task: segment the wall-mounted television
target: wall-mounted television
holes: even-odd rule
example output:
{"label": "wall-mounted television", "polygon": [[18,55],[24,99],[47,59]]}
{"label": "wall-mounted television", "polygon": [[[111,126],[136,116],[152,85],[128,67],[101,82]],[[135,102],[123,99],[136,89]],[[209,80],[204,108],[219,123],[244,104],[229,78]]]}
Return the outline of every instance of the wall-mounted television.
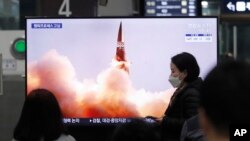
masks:
{"label": "wall-mounted television", "polygon": [[53,92],[58,100],[64,116],[64,124],[114,124],[128,122],[132,119],[150,116],[160,117],[164,114],[171,96],[174,90],[168,80],[170,73],[170,61],[172,56],[182,52],[188,52],[194,55],[197,60],[201,70],[200,76],[204,77],[217,62],[217,18],[213,17],[199,18],[160,18],[156,18],[27,18],[26,30],[27,60],[26,64],[27,88],[27,94],[32,90],[36,88],[46,88]]}

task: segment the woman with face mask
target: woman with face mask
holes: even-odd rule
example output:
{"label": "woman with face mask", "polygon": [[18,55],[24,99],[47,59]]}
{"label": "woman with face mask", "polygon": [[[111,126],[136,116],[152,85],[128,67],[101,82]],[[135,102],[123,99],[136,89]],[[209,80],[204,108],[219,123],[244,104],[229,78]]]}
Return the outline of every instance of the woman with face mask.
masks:
{"label": "woman with face mask", "polygon": [[180,136],[181,130],[185,120],[197,114],[198,110],[199,102],[199,98],[200,88],[203,81],[199,77],[200,70],[197,62],[194,56],[188,53],[184,52],[172,57],[170,66],[171,70],[171,73],[169,77],[169,81],[176,90],[172,96],[168,107],[166,110],[164,115],[161,121],[163,129],[162,133],[164,141],[180,141]]}

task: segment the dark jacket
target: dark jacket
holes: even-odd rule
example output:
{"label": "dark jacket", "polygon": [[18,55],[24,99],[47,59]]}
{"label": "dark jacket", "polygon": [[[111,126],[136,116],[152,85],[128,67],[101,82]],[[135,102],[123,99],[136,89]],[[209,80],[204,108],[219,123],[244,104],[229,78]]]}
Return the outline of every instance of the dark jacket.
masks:
{"label": "dark jacket", "polygon": [[172,141],[179,141],[180,139],[180,135],[182,127],[186,119],[187,119],[197,114],[198,112],[199,100],[200,90],[202,82],[201,78],[199,78],[194,81],[190,83],[189,82],[186,86],[179,90],[179,89],[176,90],[171,98],[169,105],[166,111],[165,110],[165,115],[162,121],[162,132],[163,140]]}
{"label": "dark jacket", "polygon": [[205,138],[204,133],[200,126],[199,122],[199,118],[197,114],[196,116],[191,117],[190,119],[186,120],[183,126],[181,133],[181,137],[180,141],[205,141]]}

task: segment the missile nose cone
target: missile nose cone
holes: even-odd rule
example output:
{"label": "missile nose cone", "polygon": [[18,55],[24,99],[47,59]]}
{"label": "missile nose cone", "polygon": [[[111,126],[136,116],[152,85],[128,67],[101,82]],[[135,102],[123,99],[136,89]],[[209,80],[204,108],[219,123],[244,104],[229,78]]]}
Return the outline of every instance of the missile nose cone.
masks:
{"label": "missile nose cone", "polygon": [[120,24],[119,28],[117,41],[119,42],[123,42],[122,28],[122,22],[120,22]]}

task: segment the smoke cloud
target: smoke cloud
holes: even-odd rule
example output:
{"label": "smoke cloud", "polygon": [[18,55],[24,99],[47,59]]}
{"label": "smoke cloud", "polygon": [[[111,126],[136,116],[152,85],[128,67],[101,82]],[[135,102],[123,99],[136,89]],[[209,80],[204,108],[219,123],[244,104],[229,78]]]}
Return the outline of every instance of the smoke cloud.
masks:
{"label": "smoke cloud", "polygon": [[45,88],[53,92],[58,100],[63,113],[64,117],[76,117],[80,118],[97,117],[144,117],[149,115],[159,117],[163,115],[168,105],[169,101],[174,89],[170,89],[162,92],[151,92],[144,89],[140,89],[138,90],[133,87],[131,80],[127,72],[112,65],[99,73],[96,78],[79,80],[76,76],[74,67],[66,56],[61,55],[55,50],[51,50],[38,60],[37,61],[29,62],[28,67],[28,75],[27,73],[28,81],[27,88],[29,93],[32,89],[41,88]]}

